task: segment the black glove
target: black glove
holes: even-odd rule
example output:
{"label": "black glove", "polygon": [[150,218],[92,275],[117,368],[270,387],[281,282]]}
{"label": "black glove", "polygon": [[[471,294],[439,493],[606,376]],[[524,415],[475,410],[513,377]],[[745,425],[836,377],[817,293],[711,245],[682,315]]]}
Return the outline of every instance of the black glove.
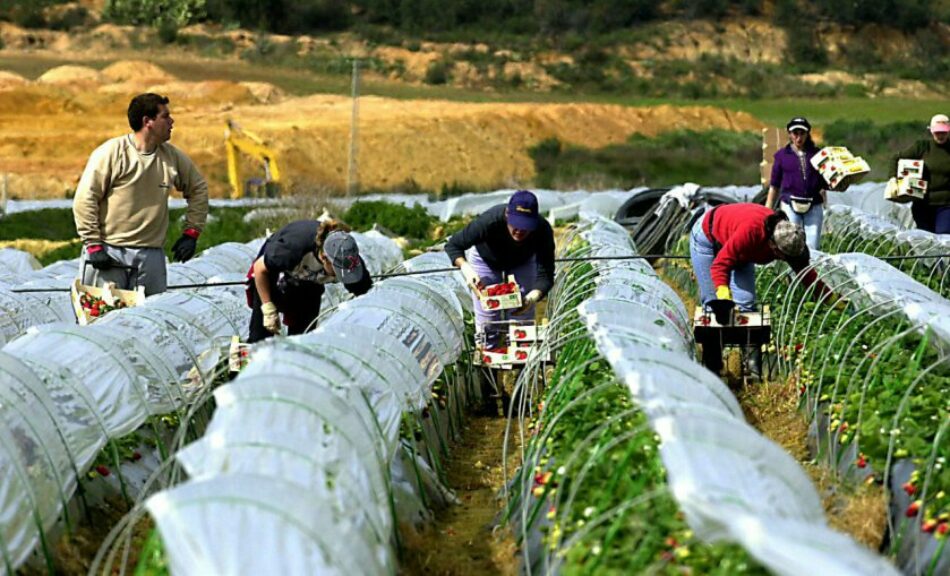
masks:
{"label": "black glove", "polygon": [[183,234],[176,242],[173,246],[172,250],[176,261],[181,262],[185,262],[191,259],[195,254],[197,246],[197,239],[188,235]]}
{"label": "black glove", "polygon": [[112,268],[117,263],[107,253],[103,247],[98,245],[96,246],[90,246],[87,251],[86,261],[96,269],[101,270]]}

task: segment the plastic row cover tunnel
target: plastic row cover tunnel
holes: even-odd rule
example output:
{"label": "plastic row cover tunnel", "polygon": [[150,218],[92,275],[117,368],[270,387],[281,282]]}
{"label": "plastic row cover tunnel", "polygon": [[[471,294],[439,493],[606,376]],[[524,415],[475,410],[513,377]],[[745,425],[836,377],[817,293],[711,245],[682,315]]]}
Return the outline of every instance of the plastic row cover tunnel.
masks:
{"label": "plastic row cover tunnel", "polygon": [[[950,419],[945,402],[950,389],[950,301],[886,263],[865,253],[831,255],[818,259],[814,265],[823,281],[849,302],[849,310],[840,312],[827,306],[815,306],[804,291],[791,291],[773,322],[777,343],[802,386],[801,392],[811,413],[819,451],[841,474],[856,482],[881,482],[889,493],[889,523],[891,551],[906,574],[943,574],[950,570],[950,555],[944,553],[948,522],[946,493],[950,490],[946,461],[950,454]],[[786,291],[784,283],[774,282],[770,289]]]}
{"label": "plastic row cover tunnel", "polygon": [[[108,440],[126,435],[141,426],[149,416],[177,411],[208,386],[214,367],[225,352],[232,335],[245,335],[250,314],[243,297],[227,291],[170,292],[148,298],[140,307],[116,310],[91,326],[57,323],[36,327],[0,350],[0,546],[5,574],[11,572],[22,563],[37,543],[48,546],[42,535],[56,523],[76,489],[76,478],[85,473]],[[250,261],[254,251],[239,244],[232,252]]]}
{"label": "plastic row cover tunnel", "polygon": [[[828,210],[825,227],[826,231],[823,247],[826,251],[837,253],[863,252],[876,256],[944,256],[950,253],[950,236],[936,234],[922,230],[903,230],[886,219],[844,206],[834,206]],[[950,295],[950,267],[945,258],[909,258],[894,262],[902,271],[927,284],[945,296]]]}
{"label": "plastic row cover tunnel", "polygon": [[[807,475],[789,454],[748,426],[732,394],[718,378],[691,360],[693,347],[685,309],[647,265],[637,260],[594,261],[599,274],[596,293],[578,308],[599,350],[648,416],[661,441],[661,453],[673,494],[698,537],[711,542],[728,541],[737,543],[777,574],[892,574],[895,570],[885,561],[827,526],[819,498]],[[594,215],[584,215],[586,230],[582,233],[595,254],[635,255],[635,248],[619,225]]]}
{"label": "plastic row cover tunnel", "polygon": [[[41,269],[21,272],[15,275],[0,276],[0,346],[22,334],[30,327],[53,322],[75,323],[75,318],[68,292],[13,292],[12,289],[29,289],[46,288],[67,289],[77,274],[79,265],[77,259],[56,263]],[[203,251],[200,256],[185,263],[173,263],[168,266],[168,285],[175,285],[225,281],[243,280],[247,270],[262,241],[257,239],[247,244],[227,243],[215,246]],[[214,288],[215,292],[229,290],[236,295],[244,291],[238,286],[232,289]]]}
{"label": "plastic row cover tunnel", "polygon": [[[393,574],[396,570],[392,541],[398,511],[418,508],[420,480],[407,474],[406,452],[400,449],[400,424],[404,412],[425,407],[433,383],[447,364],[456,361],[460,353],[463,325],[457,293],[462,282],[456,273],[451,281],[436,276],[395,278],[378,282],[369,293],[345,303],[324,318],[317,331],[297,337],[274,339],[255,348],[248,366],[234,382],[216,390],[217,408],[204,438],[183,449],[177,457],[191,480],[150,498],[146,505],[157,525],[173,574],[281,573],[285,574]],[[423,266],[428,256],[406,262],[407,269]],[[412,466],[425,473],[422,462]]]}

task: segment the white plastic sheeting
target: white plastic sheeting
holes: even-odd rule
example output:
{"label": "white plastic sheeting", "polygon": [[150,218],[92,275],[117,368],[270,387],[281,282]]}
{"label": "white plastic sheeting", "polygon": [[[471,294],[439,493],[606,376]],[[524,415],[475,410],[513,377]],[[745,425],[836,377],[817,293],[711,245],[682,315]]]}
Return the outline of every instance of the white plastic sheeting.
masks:
{"label": "white plastic sheeting", "polygon": [[[663,283],[641,260],[592,262],[599,274],[595,294],[578,308],[598,348],[647,415],[661,442],[661,456],[666,467],[672,492],[698,537],[712,542],[723,541],[739,543],[759,561],[777,574],[897,574],[891,564],[826,525],[819,497],[806,474],[787,452],[762,436],[744,421],[741,411],[722,381],[691,361],[692,341],[682,304],[670,299]],[[635,255],[635,248],[620,226],[600,217],[584,214],[585,228],[582,233],[595,253]]]}
{"label": "white plastic sheeting", "polygon": [[909,253],[921,255],[932,254],[947,254],[950,249],[950,235],[940,235],[921,230],[913,229],[907,230],[885,217],[848,206],[832,206],[827,210],[825,226],[829,233],[843,236],[856,233],[858,238],[854,241],[876,241],[885,240],[894,242],[907,249]]}
{"label": "white plastic sheeting", "polygon": [[12,275],[19,275],[26,274],[41,268],[41,264],[30,254],[23,251],[10,248],[0,248],[0,278]]}
{"label": "white plastic sheeting", "polygon": [[[465,290],[460,275],[405,277],[379,281],[369,293],[344,304],[323,319],[316,331],[296,337],[274,339],[254,349],[250,364],[233,383],[216,390],[217,408],[205,437],[178,453],[191,481],[151,497],[146,504],[160,532],[173,574],[393,574],[397,569],[392,543],[395,510],[419,506],[404,504],[403,499],[417,499],[420,478],[406,483],[406,452],[400,448],[400,425],[404,411],[421,409],[430,397],[430,387],[447,364],[455,362],[460,352],[463,326],[458,290]],[[360,237],[360,251],[373,273],[390,263],[376,257]],[[405,263],[405,269],[417,269],[432,262],[428,255]]]}
{"label": "white plastic sheeting", "polygon": [[817,261],[815,267],[826,283],[836,286],[836,291],[844,293],[857,309],[868,309],[879,315],[896,310],[923,331],[929,328],[938,340],[937,344],[945,350],[950,350],[950,301],[931,289],[883,261],[863,253],[846,253],[827,256]]}
{"label": "white plastic sheeting", "polygon": [[[89,327],[59,321],[42,297],[31,294],[10,294],[8,315],[0,315],[0,334],[28,333],[6,345],[0,353],[0,548],[4,561],[1,573],[9,573],[19,566],[58,519],[75,491],[77,477],[85,473],[108,440],[133,432],[151,415],[169,413],[180,409],[208,384],[216,363],[226,354],[231,335],[245,335],[250,314],[242,295],[224,290],[165,293],[148,299],[140,307],[117,310]],[[210,249],[186,265],[171,265],[171,269],[187,267],[203,279],[221,271],[245,271],[260,244],[256,242],[249,246],[237,244]],[[45,286],[74,277],[76,262],[32,272],[33,281]],[[0,283],[0,308],[9,302]],[[27,318],[44,325],[32,327],[19,319]],[[31,316],[19,312],[28,306]]]}
{"label": "white plastic sheeting", "polygon": [[891,202],[884,199],[884,191],[886,187],[886,182],[863,182],[852,186],[845,192],[841,193],[835,192],[828,192],[828,202],[831,207],[850,207],[855,208],[865,213],[877,216],[888,220],[903,228],[912,228],[913,224],[909,203],[904,204]]}

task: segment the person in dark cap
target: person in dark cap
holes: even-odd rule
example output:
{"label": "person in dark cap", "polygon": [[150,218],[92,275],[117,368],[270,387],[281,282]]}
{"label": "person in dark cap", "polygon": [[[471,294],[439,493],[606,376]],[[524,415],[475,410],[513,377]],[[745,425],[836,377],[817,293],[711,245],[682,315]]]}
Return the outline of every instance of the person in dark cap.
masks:
{"label": "person in dark cap", "polygon": [[[519,190],[512,195],[507,204],[500,204],[488,209],[448,240],[445,250],[451,262],[460,269],[468,285],[480,290],[489,285],[503,282],[507,275],[513,275],[522,290],[523,306],[509,317],[514,320],[532,320],[534,316],[534,305],[548,294],[554,283],[554,239],[551,225],[540,215],[537,197],[531,191]],[[476,332],[485,342],[486,348],[495,348],[499,339],[499,328],[492,329],[490,322],[501,320],[501,311],[483,309],[477,295],[473,292]]]}
{"label": "person in dark cap", "polygon": [[[748,203],[718,205],[696,221],[690,234],[690,256],[700,293],[700,302],[709,311],[712,301],[732,301],[742,312],[754,311],[756,302],[754,264],[765,264],[782,259],[797,273],[808,268],[810,256],[803,228],[790,222],[786,214],[758,204]],[[821,295],[828,290],[818,279],[814,270],[809,268],[802,280],[806,287],[815,284]],[[750,354],[749,370],[756,376],[759,372],[761,353],[756,347]],[[708,367],[707,352],[704,349],[704,362]]]}
{"label": "person in dark cap", "polygon": [[336,221],[299,220],[286,225],[266,240],[248,273],[249,283],[247,290],[248,303],[252,310],[249,328],[249,343],[257,342],[280,332],[280,314],[289,335],[301,334],[312,328],[319,314],[326,283],[341,282],[350,293],[357,295],[365,294],[372,286],[372,280],[354,238]]}
{"label": "person in dark cap", "polygon": [[786,125],[790,144],[775,152],[766,206],[774,209],[778,200],[779,207],[787,216],[789,221],[804,228],[807,244],[812,250],[819,247],[823,222],[823,205],[827,199],[824,179],[811,164],[811,158],[820,151],[811,137],[812,126],[805,117],[794,117]]}

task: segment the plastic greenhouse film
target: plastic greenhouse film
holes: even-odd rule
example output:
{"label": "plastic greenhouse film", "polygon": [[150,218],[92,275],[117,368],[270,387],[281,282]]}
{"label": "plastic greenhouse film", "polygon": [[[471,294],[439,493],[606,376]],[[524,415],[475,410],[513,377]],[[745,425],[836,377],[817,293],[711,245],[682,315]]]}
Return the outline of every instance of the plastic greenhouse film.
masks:
{"label": "plastic greenhouse film", "polygon": [[387,373],[385,381],[371,381],[368,385],[374,388],[393,390],[403,406],[421,410],[430,398],[425,376],[420,365],[410,351],[391,335],[358,325],[347,327],[346,333],[334,333],[321,326],[315,332],[300,336],[299,340],[302,345],[314,347],[319,351],[325,346],[331,355],[334,350],[345,351],[349,357],[354,358],[361,356]]}
{"label": "plastic greenhouse film", "polygon": [[[3,351],[22,359],[28,365],[45,364],[69,373],[76,382],[88,391],[108,436],[117,437],[130,433],[140,426],[149,414],[147,376],[136,369],[149,370],[141,364],[132,365],[125,351],[134,347],[144,354],[149,343],[137,342],[133,334],[125,338],[109,331],[94,331],[95,326],[78,327],[48,326],[28,334],[7,345]],[[55,357],[50,357],[49,350],[57,350]]]}
{"label": "plastic greenhouse film", "polygon": [[697,363],[684,361],[682,354],[650,347],[625,345],[606,338],[598,342],[598,349],[603,351],[604,357],[609,359],[615,371],[630,389],[634,397],[641,399],[645,411],[652,415],[660,415],[687,406],[704,406],[712,410],[719,410],[739,419],[743,417],[742,411],[734,395],[720,379]]}
{"label": "plastic greenhouse film", "polygon": [[399,277],[389,279],[379,286],[381,290],[390,291],[404,292],[412,296],[423,300],[439,309],[442,316],[446,318],[449,326],[463,326],[463,315],[460,303],[454,293],[438,282],[432,282],[410,277]]}
{"label": "plastic greenhouse film", "polygon": [[[659,327],[663,327],[668,323],[674,327],[681,338],[687,341],[692,340],[692,324],[686,316],[682,305],[674,305],[668,294],[659,286],[649,285],[643,286],[629,285],[625,283],[604,283],[596,290],[595,295],[590,301],[596,303],[596,313],[603,315],[604,319],[608,318],[612,308],[621,309],[626,312],[631,312],[638,308],[645,308],[655,313],[659,317],[653,321]],[[590,309],[591,313],[595,311],[594,307]]]}
{"label": "plastic greenhouse film", "polygon": [[388,541],[392,523],[384,485],[372,485],[372,481],[382,481],[381,476],[366,473],[364,465],[354,452],[353,446],[343,443],[314,444],[311,438],[297,434],[234,427],[214,433],[178,452],[175,457],[183,466],[190,478],[199,481],[228,474],[254,474],[277,478],[298,484],[299,488],[330,507],[335,515],[350,514],[355,523],[365,522],[370,526],[375,541],[382,543]]}
{"label": "plastic greenhouse film", "polygon": [[347,330],[354,325],[359,325],[391,335],[412,353],[426,376],[426,384],[431,385],[442,372],[443,366],[436,347],[427,333],[422,330],[404,316],[393,314],[390,307],[383,308],[367,305],[364,295],[358,307],[342,307],[323,323],[323,329],[342,332],[344,326]]}
{"label": "plastic greenhouse film", "polygon": [[[701,501],[718,501],[741,505],[750,513],[761,513],[788,518],[797,518],[803,521],[824,524],[824,518],[820,500],[808,476],[787,452],[761,435],[744,422],[702,407],[683,408],[674,415],[653,419],[653,426],[662,440],[661,455],[671,477],[672,488],[677,495]],[[723,521],[719,514],[710,519],[703,519],[713,526]]]}
{"label": "plastic greenhouse film", "polygon": [[944,297],[885,262],[865,254],[851,253],[831,256],[826,260],[828,266],[822,266],[830,278],[853,280],[860,291],[848,297],[860,304],[863,299],[866,306],[875,303],[883,304],[887,309],[900,309],[908,319],[925,327],[930,327],[943,343],[945,349],[950,343],[950,303]]}
{"label": "plastic greenhouse film", "polygon": [[388,282],[382,282],[372,291],[360,299],[359,307],[377,307],[386,309],[395,314],[403,315],[411,320],[419,329],[423,330],[434,345],[443,366],[451,364],[461,351],[462,341],[460,324],[451,324],[452,316],[418,295],[388,288]]}
{"label": "plastic greenhouse film", "polygon": [[897,575],[898,573],[889,561],[855,542],[850,538],[828,527],[760,514],[745,517],[737,510],[735,517],[728,527],[734,540],[740,541],[746,549],[779,576],[800,576],[804,574],[826,574],[864,576],[872,574],[876,576]]}
{"label": "plastic greenhouse film", "polygon": [[[578,312],[587,323],[595,340],[608,335],[611,340],[624,340],[641,344],[678,352],[685,358],[689,358],[691,354],[691,340],[687,339],[679,328],[663,314],[646,306],[622,301],[593,298],[579,305]],[[631,315],[627,316],[616,316],[619,311]]]}
{"label": "plastic greenhouse film", "polygon": [[[428,275],[424,278],[427,284],[433,285],[437,283],[448,287],[455,295],[464,311],[472,312],[471,296],[459,271],[454,273],[443,273]],[[402,266],[405,271],[418,271],[445,268],[451,265],[444,253],[427,252],[404,262]]]}
{"label": "plastic greenhouse film", "polygon": [[77,469],[83,470],[90,464],[105,444],[106,440],[105,431],[95,412],[96,407],[94,401],[85,388],[76,383],[71,373],[53,366],[45,366],[35,363],[28,364],[20,361],[5,353],[0,352],[0,385],[24,396],[32,394],[45,403],[44,397],[47,393],[54,407],[58,431],[64,437]]}
{"label": "plastic greenhouse film", "polygon": [[[393,373],[399,367],[390,363],[386,363],[374,353],[364,350],[363,356],[329,346],[329,338],[324,337],[324,346],[294,346],[293,342],[278,342],[271,346],[264,346],[255,351],[254,360],[245,370],[248,378],[258,374],[264,377],[295,377],[309,381],[346,399],[352,399],[354,385],[370,404],[374,418],[366,424],[378,426],[386,445],[383,450],[387,453],[393,453],[398,436],[402,412],[402,404],[395,391],[386,382],[399,379],[401,375]],[[359,387],[359,383],[375,383],[376,386]]]}
{"label": "plastic greenhouse film", "polygon": [[23,251],[10,248],[2,248],[0,251],[0,277],[11,275],[18,275],[27,274],[39,269],[42,267],[38,260],[28,252]]}
{"label": "plastic greenhouse film", "polygon": [[[392,556],[387,547],[372,541],[352,525],[349,514],[337,515],[321,501],[295,488],[294,484],[276,478],[250,475],[228,475],[200,482],[189,482],[150,498],[146,505],[156,522],[166,551],[171,573],[177,576],[212,574],[222,576],[252,574],[370,576],[395,573],[395,567],[386,563]],[[254,552],[248,554],[247,543],[254,543]]]}
{"label": "plastic greenhouse film", "polygon": [[190,339],[200,341],[220,339],[225,340],[238,333],[241,320],[248,318],[249,310],[244,301],[222,293],[170,292],[149,298],[143,308],[161,316],[171,329],[182,331]]}
{"label": "plastic greenhouse film", "polygon": [[5,388],[0,395],[0,468],[0,518],[4,518],[2,525],[4,552],[17,566],[39,541],[38,523],[45,530],[50,529],[65,506],[76,483],[75,471],[72,467],[68,448],[58,431],[51,414],[37,401],[35,396],[24,398]]}
{"label": "plastic greenhouse film", "polygon": [[403,258],[402,251],[394,241],[374,229],[364,233],[353,233],[358,246],[362,247],[366,243],[373,243],[372,253],[381,267],[377,272],[382,272],[399,264]]}
{"label": "plastic greenhouse film", "polygon": [[386,456],[382,451],[387,446],[376,427],[369,407],[358,391],[353,391],[344,397],[340,391],[331,391],[303,378],[286,376],[278,381],[261,376],[241,379],[216,390],[214,394],[219,406],[208,429],[209,433],[235,426],[257,427],[276,431],[295,432],[311,438],[313,442],[337,442],[339,437],[351,444],[368,467],[381,466]]}

